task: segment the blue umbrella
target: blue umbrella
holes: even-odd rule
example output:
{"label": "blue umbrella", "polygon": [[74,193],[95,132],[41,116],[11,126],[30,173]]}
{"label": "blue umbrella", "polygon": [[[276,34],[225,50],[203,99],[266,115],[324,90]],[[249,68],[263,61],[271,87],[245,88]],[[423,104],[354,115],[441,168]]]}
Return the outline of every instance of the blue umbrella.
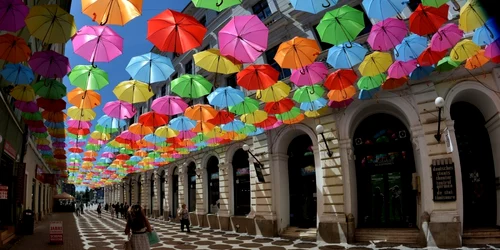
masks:
{"label": "blue umbrella", "polygon": [[159,82],[167,80],[170,76],[175,70],[170,59],[166,57],[151,52],[142,55],[131,58],[126,68],[126,70],[130,75],[133,79],[148,83],[152,83]]}
{"label": "blue umbrella", "polygon": [[191,130],[192,128],[196,127],[196,121],[194,121],[184,116],[180,116],[171,120],[169,123],[170,128],[175,129],[173,130],[184,131]]}
{"label": "blue umbrella", "polygon": [[427,66],[423,67],[421,66],[417,66],[417,68],[413,71],[410,74],[409,80],[419,80],[424,78],[428,76],[434,71],[434,67],[432,66]]}
{"label": "blue umbrella", "polygon": [[245,126],[245,125],[242,121],[238,120],[232,120],[234,121],[221,125],[221,129],[225,131],[238,131],[244,128]]}
{"label": "blue umbrella", "polygon": [[113,147],[105,146],[103,149],[104,152],[113,152],[113,153],[118,151],[118,149]]}
{"label": "blue umbrella", "polygon": [[314,14],[316,14],[328,8],[332,7],[338,3],[338,0],[290,0],[290,2],[295,9],[301,11],[308,12]]}
{"label": "blue umbrella", "polygon": [[107,116],[108,115],[103,115],[102,117],[98,119],[97,123],[105,128],[114,129],[118,129],[123,127],[127,125],[127,123],[123,120],[121,120]]}
{"label": "blue umbrella", "polygon": [[52,142],[65,142],[66,138],[59,138],[51,137]]}
{"label": "blue umbrella", "polygon": [[244,101],[245,97],[245,96],[244,92],[238,89],[235,89],[229,86],[227,87],[220,87],[216,89],[211,93],[207,96],[207,98],[210,104],[216,107],[223,108],[225,108],[229,106],[234,106]]}
{"label": "blue umbrella", "polygon": [[424,37],[414,34],[405,37],[401,43],[396,46],[394,52],[396,60],[398,60],[406,62],[412,60],[417,59],[420,54],[427,48],[428,44],[428,39]]}
{"label": "blue umbrella", "polygon": [[322,97],[314,101],[308,102],[304,102],[300,104],[300,109],[307,111],[313,111],[318,110],[326,106],[328,102],[325,98]]}
{"label": "blue umbrella", "polygon": [[487,20],[487,21],[483,26],[475,30],[474,33],[472,40],[475,43],[480,46],[487,45],[491,44],[492,43],[500,37],[500,35],[498,30],[496,27],[495,19],[491,18]]}
{"label": "blue umbrella", "polygon": [[100,162],[107,164],[110,164],[112,161],[112,159],[104,157],[102,157],[99,159],[99,163]]}
{"label": "blue umbrella", "polygon": [[74,153],[70,153],[67,158],[70,160],[81,160],[82,158],[80,154]]}
{"label": "blue umbrella", "polygon": [[401,18],[401,13],[407,5],[406,1],[400,0],[363,0],[362,5],[366,12],[368,17],[371,18],[377,19],[380,21],[391,17],[398,16],[398,18]]}
{"label": "blue umbrella", "polygon": [[261,134],[265,132],[265,130],[261,128],[255,128],[257,129],[253,132],[247,134],[247,136],[256,136]]}
{"label": "blue umbrella", "polygon": [[62,129],[66,127],[64,122],[53,122],[45,121],[44,123],[47,128],[58,129]]}
{"label": "blue umbrella", "polygon": [[207,142],[198,142],[200,143],[196,143],[195,146],[199,148],[194,149],[196,148],[191,149],[191,147],[189,150],[190,152],[197,151],[201,148],[207,147],[208,146]]}
{"label": "blue umbrella", "polygon": [[142,157],[136,156],[132,156],[129,160],[138,162],[142,160]]}
{"label": "blue umbrella", "polygon": [[28,84],[34,81],[34,75],[31,69],[21,64],[7,64],[1,72],[1,75],[8,81],[15,84]]}
{"label": "blue umbrella", "polygon": [[368,90],[363,90],[365,89],[360,90],[358,97],[361,100],[365,100],[372,99],[375,95],[380,89],[380,87],[376,88],[375,88]]}
{"label": "blue umbrella", "polygon": [[148,142],[152,143],[156,143],[165,141],[165,138],[159,137],[154,134],[150,134],[146,135],[143,139]]}
{"label": "blue umbrella", "polygon": [[362,62],[366,55],[368,50],[361,45],[357,43],[352,43],[352,47],[349,43],[345,43],[337,46],[331,47],[328,52],[327,62],[332,66],[337,69],[348,69]]}

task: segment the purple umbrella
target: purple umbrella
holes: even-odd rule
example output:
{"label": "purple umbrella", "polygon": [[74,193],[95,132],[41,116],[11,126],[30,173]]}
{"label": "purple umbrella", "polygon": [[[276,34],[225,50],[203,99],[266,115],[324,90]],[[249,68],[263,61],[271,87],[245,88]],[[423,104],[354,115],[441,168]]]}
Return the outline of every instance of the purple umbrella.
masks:
{"label": "purple umbrella", "polygon": [[52,50],[43,51],[35,52],[31,57],[28,63],[35,73],[47,78],[62,78],[71,71],[71,68],[67,57]]}
{"label": "purple umbrella", "polygon": [[86,141],[71,141],[68,143],[72,146],[77,147],[82,147],[86,145]]}
{"label": "purple umbrella", "polygon": [[39,108],[35,102],[31,101],[32,102],[26,102],[17,100],[13,103],[15,107],[23,112],[33,113],[39,110]]}
{"label": "purple umbrella", "polygon": [[47,128],[45,126],[41,127],[39,127],[29,126],[28,128],[33,132],[38,133],[42,133],[47,132]]}
{"label": "purple umbrella", "polygon": [[29,8],[26,6],[22,0],[0,0],[0,30],[11,32],[15,32],[22,28],[26,25],[24,21],[29,12]]}
{"label": "purple umbrella", "polygon": [[373,25],[367,41],[374,50],[387,51],[393,48],[397,45],[400,44],[407,34],[408,30],[404,21],[394,18],[388,18],[384,20],[377,23]]}
{"label": "purple umbrella", "polygon": [[62,142],[53,142],[52,145],[56,148],[64,148],[66,147],[66,143]]}
{"label": "purple umbrella", "polygon": [[103,110],[105,114],[112,118],[121,119],[127,119],[131,118],[135,115],[136,111],[136,110],[132,104],[119,100],[115,100],[117,101],[112,101],[105,104]]}
{"label": "purple umbrella", "polygon": [[106,158],[110,158],[111,159],[115,157],[115,155],[111,152],[103,152],[101,156]]}
{"label": "purple umbrella", "polygon": [[51,150],[50,146],[46,145],[37,145],[37,148],[40,150],[42,150],[46,151]]}
{"label": "purple umbrella", "polygon": [[324,81],[328,74],[328,69],[326,65],[322,62],[315,62],[311,64],[306,66],[305,65],[305,70],[303,69],[298,70],[294,70],[291,76],[290,80],[298,86],[302,86],[311,85]]}
{"label": "purple umbrella", "polygon": [[177,137],[180,139],[190,139],[196,136],[197,135],[196,133],[191,131],[192,130],[186,130],[184,131],[179,131],[179,133]]}
{"label": "purple umbrella", "polygon": [[94,65],[94,62],[109,62],[118,56],[122,54],[123,48],[123,38],[114,31],[109,26],[83,26],[72,39],[73,48],[75,53],[83,57]]}
{"label": "purple umbrella", "polygon": [[394,78],[399,79],[397,78],[407,77],[417,66],[417,60],[411,60],[406,62],[402,61],[396,61],[389,67],[388,71],[388,75],[390,78]]}
{"label": "purple umbrella", "polygon": [[436,51],[443,51],[451,48],[455,46],[464,36],[464,32],[459,28],[457,24],[450,23],[441,27],[433,36],[430,43],[431,50]]}

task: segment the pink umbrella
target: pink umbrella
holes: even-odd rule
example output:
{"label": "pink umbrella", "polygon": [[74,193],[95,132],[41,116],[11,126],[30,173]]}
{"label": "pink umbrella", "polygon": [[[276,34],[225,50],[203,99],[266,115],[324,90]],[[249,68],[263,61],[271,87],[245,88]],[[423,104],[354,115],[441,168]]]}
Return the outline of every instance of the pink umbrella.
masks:
{"label": "pink umbrella", "polygon": [[68,143],[72,146],[78,147],[82,147],[86,145],[86,142],[84,141],[71,141]]}
{"label": "pink umbrella", "polygon": [[101,156],[106,158],[110,158],[110,159],[115,157],[115,155],[113,153],[109,152],[103,152]]}
{"label": "pink umbrella", "polygon": [[32,102],[26,102],[17,100],[13,103],[15,107],[23,112],[33,113],[39,110],[39,108],[36,103],[37,102],[30,101]]}
{"label": "pink umbrella", "polygon": [[374,50],[387,51],[393,48],[397,45],[400,44],[407,34],[408,33],[408,29],[404,21],[394,18],[388,18],[373,25],[367,41]]}
{"label": "pink umbrella", "polygon": [[106,144],[107,141],[105,140],[98,140],[93,138],[89,138],[88,141],[89,144],[103,145]]}
{"label": "pink umbrella", "polygon": [[29,127],[30,131],[37,133],[42,133],[47,132],[47,128],[45,127],[37,127],[29,126],[28,129]]}
{"label": "pink umbrella", "polygon": [[224,139],[220,138],[216,137],[217,138],[210,138],[207,142],[210,144],[214,144],[219,143]]}
{"label": "pink umbrella", "polygon": [[326,65],[322,62],[315,62],[311,64],[306,66],[305,65],[305,70],[301,69],[302,70],[293,70],[290,80],[298,86],[302,86],[311,85],[324,81],[328,73],[328,69]]}
{"label": "pink umbrella", "polygon": [[73,128],[86,129],[90,129],[92,125],[93,124],[89,121],[84,121],[69,119],[67,122],[67,126]]}
{"label": "pink umbrella", "polygon": [[172,154],[172,158],[176,159],[181,158],[182,158],[182,154],[177,153],[173,153],[175,154]]}
{"label": "pink umbrella", "polygon": [[154,102],[153,100],[151,107],[156,113],[166,115],[174,115],[183,113],[187,108],[188,106],[184,101],[183,99],[177,96],[166,96],[155,99]]}
{"label": "pink umbrella", "polygon": [[130,132],[129,130],[126,130],[122,132],[115,140],[120,143],[134,142],[140,140],[141,138],[141,136]]}
{"label": "pink umbrella", "polygon": [[56,148],[64,148],[66,147],[66,143],[62,142],[53,142],[52,145]]}
{"label": "pink umbrella", "polygon": [[191,131],[192,130],[187,130],[185,131],[179,131],[179,134],[176,136],[180,139],[189,139],[193,138],[197,135],[196,133]]}
{"label": "pink umbrella", "polygon": [[495,40],[494,42],[490,44],[485,47],[485,55],[486,57],[491,59],[492,58],[496,58],[494,57],[500,56],[500,38],[499,40]]}
{"label": "pink umbrella", "polygon": [[255,15],[248,15],[244,16],[235,16],[218,32],[219,48],[222,55],[228,55],[243,63],[253,63],[267,48],[269,30],[259,18]]}
{"label": "pink umbrella", "polygon": [[107,26],[83,26],[72,39],[73,48],[75,53],[83,57],[94,65],[94,62],[109,62],[118,56],[122,54],[123,48],[123,38],[109,27]]}
{"label": "pink umbrella", "polygon": [[48,50],[44,51],[35,52],[30,58],[28,63],[35,73],[47,78],[62,78],[71,71],[69,61],[67,57],[52,50]]}
{"label": "pink umbrella", "polygon": [[29,12],[29,8],[24,3],[22,0],[2,0],[0,3],[0,30],[11,32],[15,32],[24,27],[25,25],[25,19]]}
{"label": "pink umbrella", "polygon": [[417,66],[417,61],[416,59],[405,62],[403,61],[396,61],[389,67],[388,72],[388,76],[391,78],[396,78],[396,79],[408,76]]}
{"label": "pink umbrella", "polygon": [[131,118],[136,114],[136,110],[132,104],[119,100],[115,100],[117,101],[113,101],[106,103],[103,109],[104,113],[110,117],[118,119],[127,119]]}
{"label": "pink umbrella", "polygon": [[328,106],[329,104],[329,107],[338,109],[342,108],[346,108],[349,104],[350,105],[354,100],[351,98],[344,100],[340,102],[333,101],[329,101]]}
{"label": "pink umbrella", "polygon": [[431,40],[430,46],[433,51],[443,51],[449,49],[453,47],[462,39],[464,35],[463,31],[459,29],[458,25],[453,23],[449,23],[441,27],[433,36]]}

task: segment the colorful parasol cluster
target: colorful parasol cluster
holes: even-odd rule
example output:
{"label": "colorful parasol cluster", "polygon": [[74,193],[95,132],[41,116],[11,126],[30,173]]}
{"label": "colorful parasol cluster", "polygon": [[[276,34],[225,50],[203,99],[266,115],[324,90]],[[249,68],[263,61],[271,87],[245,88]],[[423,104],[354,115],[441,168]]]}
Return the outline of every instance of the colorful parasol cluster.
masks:
{"label": "colorful parasol cluster", "polygon": [[[140,115],[137,123],[129,124],[128,120],[136,114],[135,104],[147,102],[154,96],[154,84],[167,81],[175,70],[170,58],[151,52],[131,58],[126,68],[132,79],[117,84],[113,90],[117,100],[106,103],[103,107],[104,115],[95,121],[96,115],[94,109],[101,104],[100,90],[109,84],[107,73],[97,67],[96,62],[110,62],[123,53],[123,39],[107,25],[123,25],[141,14],[143,0],[82,0],[82,11],[99,25],[85,26],[76,32],[71,16],[52,6],[40,6],[28,11],[19,0],[1,0],[17,5],[26,16],[12,16],[12,24],[1,28],[10,31],[21,28],[25,20],[31,33],[44,43],[64,43],[71,37],[75,53],[89,61],[89,65],[78,65],[70,70],[67,58],[49,50],[31,54],[24,40],[8,34],[1,36],[0,45],[13,51],[3,58],[9,62],[2,71],[3,77],[14,84],[11,94],[16,100],[16,107],[24,112],[23,117],[38,138],[37,142],[43,154],[56,159],[51,162],[61,170],[63,178],[67,169],[69,183],[98,187],[118,182],[128,174],[154,169],[174,161],[189,153],[208,147],[215,147],[257,135],[285,124],[296,124],[309,117],[319,117],[330,108],[345,108],[356,98],[362,100],[376,97],[378,91],[399,88],[409,81],[425,78],[434,71],[450,71],[464,65],[468,70],[481,67],[490,61],[500,62],[500,41],[492,20],[487,18],[476,0],[469,0],[460,10],[459,25],[448,23],[448,0],[424,0],[410,16],[408,27],[401,15],[406,6],[397,1],[363,0],[362,4],[369,18],[377,21],[372,27],[367,41],[370,49],[354,41],[366,27],[364,13],[347,5],[326,12],[317,27],[321,41],[334,45],[328,50],[327,64],[317,60],[321,52],[316,40],[299,37],[283,42],[279,47],[274,58],[277,65],[256,64],[256,60],[267,50],[269,30],[257,15],[234,16],[218,33],[218,48],[211,48],[192,55],[196,66],[215,75],[211,81],[198,74],[184,74],[169,82],[173,94],[152,99],[151,111]],[[199,21],[188,15],[168,9],[149,20],[147,26],[147,39],[161,51],[180,55],[201,46],[207,30]],[[298,10],[316,14],[337,4],[337,0],[291,0],[291,4]],[[242,0],[193,0],[194,6],[219,11],[241,4]],[[67,111],[66,129],[63,97],[67,90],[56,80],[67,74],[74,89],[67,93],[67,100],[72,106]],[[66,20],[62,25],[31,23],[32,17],[45,9],[53,16],[43,18],[50,20]],[[236,82],[242,89],[219,85],[219,75],[236,74]],[[291,69],[290,84],[279,80],[282,69]],[[188,105],[185,100],[207,97],[208,104]],[[464,39],[464,32],[475,31],[472,40]],[[67,137],[69,156],[65,156],[65,135]],[[247,96],[244,91],[255,91],[255,95]],[[47,138],[49,134],[52,141],[52,152]],[[329,74],[328,64],[336,70]],[[60,34],[71,34],[67,38]]]}

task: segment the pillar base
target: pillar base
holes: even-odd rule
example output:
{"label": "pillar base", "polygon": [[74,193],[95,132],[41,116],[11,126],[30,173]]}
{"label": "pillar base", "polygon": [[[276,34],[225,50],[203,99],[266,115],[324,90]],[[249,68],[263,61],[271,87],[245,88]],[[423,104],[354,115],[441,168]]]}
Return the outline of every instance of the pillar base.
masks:
{"label": "pillar base", "polygon": [[276,220],[271,220],[263,218],[256,217],[255,219],[255,223],[259,229],[262,236],[267,237],[278,237],[277,222]]}
{"label": "pillar base", "polygon": [[231,231],[232,229],[231,223],[230,221],[230,217],[218,216],[218,217],[220,228],[223,231]]}
{"label": "pillar base", "polygon": [[[430,235],[434,241],[435,245],[440,248],[459,248],[462,246],[461,235],[461,222],[429,222],[429,231]],[[428,244],[429,246],[429,241]]]}
{"label": "pillar base", "polygon": [[198,222],[198,226],[203,227],[208,227],[208,221],[207,214],[196,214],[197,216]]}
{"label": "pillar base", "polygon": [[320,239],[328,243],[345,243],[348,233],[348,227],[346,222],[320,222],[318,228],[318,235]]}
{"label": "pillar base", "polygon": [[189,214],[190,222],[192,226],[199,226],[199,223],[198,218],[195,212],[190,212]]}
{"label": "pillar base", "polygon": [[250,235],[256,235],[256,228],[254,219],[245,217],[246,216],[232,216],[230,217],[233,230],[238,233],[246,233]]}
{"label": "pillar base", "polygon": [[208,221],[208,225],[210,229],[221,229],[219,222],[218,216],[215,214],[207,214],[206,216]]}

